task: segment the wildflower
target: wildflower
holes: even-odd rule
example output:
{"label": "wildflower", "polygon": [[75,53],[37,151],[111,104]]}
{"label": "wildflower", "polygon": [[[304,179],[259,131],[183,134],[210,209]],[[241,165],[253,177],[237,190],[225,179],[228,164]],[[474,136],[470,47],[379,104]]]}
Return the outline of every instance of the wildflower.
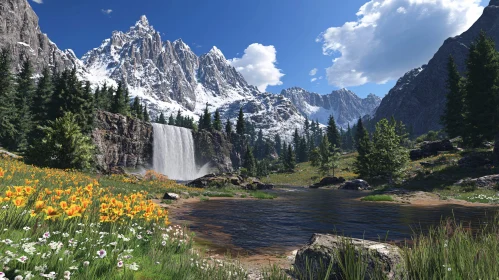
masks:
{"label": "wildflower", "polygon": [[122,268],[124,264],[122,260],[119,260],[117,264],[117,266],[118,268]]}
{"label": "wildflower", "polygon": [[25,278],[21,275],[17,275],[14,279],[15,280],[22,280]]}
{"label": "wildflower", "polygon": [[70,271],[66,271],[62,274],[64,275],[64,279],[70,279],[70,275],[71,275]]}
{"label": "wildflower", "polygon": [[55,279],[56,277],[56,273],[53,271],[47,274],[40,274],[40,276],[50,279]]}
{"label": "wildflower", "polygon": [[4,244],[9,245],[13,243],[13,241],[9,239],[5,239],[4,241],[3,239],[3,243],[6,243]]}
{"label": "wildflower", "polygon": [[449,267],[446,269],[449,271],[453,270]]}
{"label": "wildflower", "polygon": [[18,258],[18,261],[22,263],[25,263],[26,262],[28,258],[25,256],[20,256],[22,257]]}
{"label": "wildflower", "polygon": [[5,273],[4,272],[0,272],[0,279],[3,279],[5,277]]}
{"label": "wildflower", "polygon": [[136,271],[140,268],[139,267],[134,261],[134,263],[127,265],[128,269],[135,271]]}
{"label": "wildflower", "polygon": [[89,265],[89,261],[84,261],[83,264],[84,267],[88,267]]}
{"label": "wildflower", "polygon": [[69,267],[69,270],[78,270],[78,267],[76,266],[73,266]]}
{"label": "wildflower", "polygon": [[100,249],[102,250],[97,251],[97,255],[101,258],[102,258],[106,257],[107,253],[104,249]]}
{"label": "wildflower", "polygon": [[30,229],[30,227],[26,226],[22,228],[24,229],[22,230],[29,231]]}
{"label": "wildflower", "polygon": [[46,239],[50,238],[51,234],[50,236],[50,232],[46,232],[43,234],[43,238]]}

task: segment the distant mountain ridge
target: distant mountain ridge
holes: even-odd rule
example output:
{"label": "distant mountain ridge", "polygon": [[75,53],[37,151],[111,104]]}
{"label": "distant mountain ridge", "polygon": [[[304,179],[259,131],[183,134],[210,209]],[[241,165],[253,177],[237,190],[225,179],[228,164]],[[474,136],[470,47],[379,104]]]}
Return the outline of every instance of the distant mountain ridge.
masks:
{"label": "distant mountain ridge", "polygon": [[0,46],[11,49],[16,67],[19,68],[20,54],[28,53],[35,64],[38,73],[46,66],[59,70],[76,68],[81,79],[90,81],[95,86],[104,84],[116,86],[118,81],[124,81],[128,87],[132,97],[139,96],[147,105],[154,115],[163,112],[167,115],[176,113],[180,110],[183,115],[191,116],[197,119],[208,103],[210,111],[219,109],[224,119],[230,118],[234,122],[240,107],[254,124],[267,135],[278,134],[290,138],[295,128],[302,129],[306,116],[326,124],[329,114],[333,114],[341,127],[345,127],[355,121],[360,116],[370,114],[379,103],[379,98],[372,95],[365,99],[361,99],[349,90],[339,90],[327,95],[321,95],[296,88],[287,89],[278,94],[260,92],[255,86],[249,85],[241,74],[234,68],[217,47],[213,47],[208,53],[198,56],[181,39],[171,42],[162,40],[161,35],[149,22],[146,16],[142,16],[127,32],[113,31],[110,38],[104,40],[100,46],[89,51],[79,60],[71,50],[62,51],[44,34],[40,30],[37,17],[27,0],[8,0],[0,4]]}
{"label": "distant mountain ridge", "polygon": [[419,135],[425,133],[430,130],[437,130],[441,128],[440,117],[445,108],[447,91],[446,84],[448,73],[446,67],[449,56],[453,56],[460,72],[464,75],[466,68],[465,63],[469,50],[470,45],[474,42],[482,29],[487,33],[487,35],[492,37],[496,44],[496,48],[499,48],[499,0],[492,0],[489,5],[484,10],[482,15],[467,31],[460,35],[446,40],[427,65],[412,70],[405,74],[389,92],[383,99],[375,114],[374,120],[377,121],[383,118],[389,118],[393,115],[398,120],[402,121],[412,130],[415,135]]}
{"label": "distant mountain ridge", "polygon": [[372,116],[381,102],[381,98],[373,94],[369,94],[366,98],[362,99],[353,92],[349,90],[345,89],[336,90],[329,94],[323,95],[305,90],[304,88],[294,87],[293,88],[282,90],[281,95],[289,98],[302,114],[313,120],[319,120],[320,123],[327,124],[329,116],[333,115],[337,123],[340,127],[345,128],[349,125],[356,123],[359,117],[363,117],[367,115]]}

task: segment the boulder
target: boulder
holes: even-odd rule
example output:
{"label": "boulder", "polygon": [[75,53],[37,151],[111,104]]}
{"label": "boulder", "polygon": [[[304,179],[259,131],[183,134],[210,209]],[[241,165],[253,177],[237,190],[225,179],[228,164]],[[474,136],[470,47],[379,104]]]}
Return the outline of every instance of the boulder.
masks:
{"label": "boulder", "polygon": [[439,152],[452,151],[456,150],[454,146],[450,140],[446,139],[447,140],[437,141],[429,141],[421,143],[420,148],[415,150],[411,150],[410,153],[410,159],[413,160],[418,160],[422,158],[434,156],[438,155]]}
{"label": "boulder", "polygon": [[346,190],[371,190],[372,188],[367,182],[361,179],[355,179],[357,180],[348,181],[342,184],[339,189]]}
{"label": "boulder", "polygon": [[294,264],[300,275],[312,275],[311,279],[319,279],[322,273],[322,280],[324,276],[323,271],[331,266],[331,271],[329,279],[343,279],[339,260],[345,256],[346,250],[355,250],[355,257],[362,256],[365,258],[363,262],[366,266],[366,274],[363,279],[379,279],[375,276],[371,277],[376,271],[380,271],[386,279],[401,279],[404,267],[404,261],[402,251],[399,247],[388,244],[327,234],[314,234],[307,245],[298,250]]}
{"label": "boulder", "polygon": [[468,186],[472,185],[478,188],[491,190],[496,189],[499,184],[499,174],[493,174],[495,175],[490,175],[472,179],[470,178],[464,179],[457,182],[456,184],[462,186]]}
{"label": "boulder", "polygon": [[475,168],[482,167],[487,165],[492,164],[492,160],[490,160],[486,154],[477,153],[473,153],[462,158],[458,161],[458,165],[461,167],[468,168]]}
{"label": "boulder", "polygon": [[186,184],[191,187],[201,188],[214,187],[223,187],[230,184],[232,185],[241,187],[242,189],[255,190],[273,189],[274,185],[264,183],[255,178],[251,177],[244,177],[229,173],[217,175],[213,174],[209,174],[202,177],[194,180]]}
{"label": "boulder", "polygon": [[164,194],[163,199],[168,200],[176,200],[180,199],[180,195],[175,193],[168,193],[168,192]]}
{"label": "boulder", "polygon": [[327,176],[323,178],[322,178],[320,182],[310,186],[310,188],[316,188],[333,185],[338,185],[344,183],[346,180],[342,177],[335,177]]}

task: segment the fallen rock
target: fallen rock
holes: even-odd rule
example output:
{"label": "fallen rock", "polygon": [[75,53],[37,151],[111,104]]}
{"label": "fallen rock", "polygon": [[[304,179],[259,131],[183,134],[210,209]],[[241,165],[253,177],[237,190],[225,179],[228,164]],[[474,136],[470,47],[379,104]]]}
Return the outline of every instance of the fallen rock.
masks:
{"label": "fallen rock", "polygon": [[168,200],[176,200],[180,199],[180,195],[175,193],[165,193],[163,197],[163,199]]}
{"label": "fallen rock", "polygon": [[214,187],[220,188],[229,185],[239,186],[243,189],[254,190],[258,190],[273,189],[274,185],[264,183],[255,178],[251,177],[244,177],[229,173],[217,175],[213,174],[209,174],[202,177],[194,180],[186,184],[191,187],[201,188]]}
{"label": "fallen rock", "polygon": [[459,181],[455,184],[462,186],[470,186],[470,185],[483,189],[487,189],[491,190],[496,189],[499,184],[499,174],[493,174],[495,175],[490,175],[472,179],[473,178],[467,178]]}
{"label": "fallen rock", "polygon": [[320,182],[310,186],[310,188],[316,188],[328,186],[332,185],[336,185],[344,183],[346,180],[342,177],[335,177],[327,176],[323,178],[322,178]]}
{"label": "fallen rock", "polygon": [[361,179],[355,179],[357,180],[348,181],[342,184],[339,189],[346,190],[371,190],[372,188],[367,182]]}
{"label": "fallen rock", "polygon": [[363,264],[367,265],[366,274],[364,279],[379,279],[375,276],[371,277],[378,268],[387,279],[400,279],[404,268],[404,262],[401,249],[396,246],[388,244],[326,234],[314,234],[307,245],[301,248],[297,253],[294,264],[297,270],[303,275],[309,275],[310,270],[312,274],[310,279],[318,279],[324,269],[328,269],[331,264],[331,271],[329,279],[343,279],[339,261],[345,254],[346,250],[350,248],[354,250],[356,258],[360,255],[365,257]]}
{"label": "fallen rock", "polygon": [[456,149],[455,148],[451,141],[447,139],[447,140],[438,141],[426,142],[421,143],[420,149],[411,150],[410,153],[410,159],[413,160],[419,160],[419,159],[438,155],[439,152],[449,151],[453,151]]}

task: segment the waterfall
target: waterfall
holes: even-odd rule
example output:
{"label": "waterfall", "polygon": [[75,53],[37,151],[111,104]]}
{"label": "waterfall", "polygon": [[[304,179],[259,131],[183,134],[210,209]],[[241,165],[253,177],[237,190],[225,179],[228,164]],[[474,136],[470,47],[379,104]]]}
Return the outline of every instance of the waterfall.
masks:
{"label": "waterfall", "polygon": [[170,179],[179,180],[191,180],[203,176],[207,173],[205,167],[199,168],[196,166],[195,157],[194,143],[191,130],[189,129],[173,126],[153,123],[153,169],[158,172],[168,176]]}

